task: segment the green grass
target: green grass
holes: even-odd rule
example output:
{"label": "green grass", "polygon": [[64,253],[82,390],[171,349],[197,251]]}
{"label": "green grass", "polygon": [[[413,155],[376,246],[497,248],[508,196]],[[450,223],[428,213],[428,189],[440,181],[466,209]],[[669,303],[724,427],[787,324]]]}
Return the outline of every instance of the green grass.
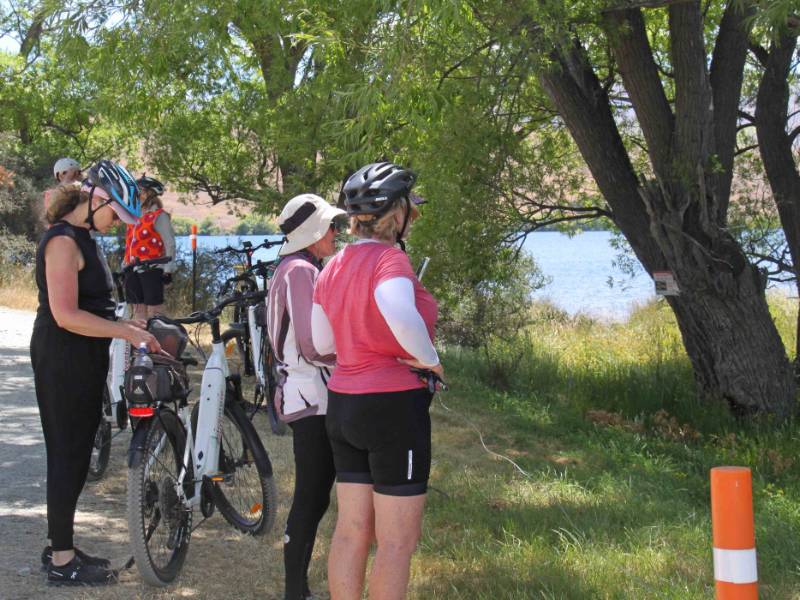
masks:
{"label": "green grass", "polygon": [[[708,469],[732,463],[752,467],[761,598],[800,599],[800,427],[793,425],[774,430],[735,422],[724,408],[695,400],[691,371],[670,311],[659,303],[640,308],[626,324],[601,324],[585,318],[570,319],[550,308],[539,306],[528,334],[480,352],[449,351],[445,360],[451,391],[441,398],[452,411],[434,403],[434,467],[422,543],[413,565],[412,592],[415,598],[535,598],[704,599],[713,597]],[[773,299],[774,317],[790,349],[794,347],[795,308],[790,302]],[[515,460],[530,476],[521,475],[510,463],[483,452],[477,434],[462,420],[465,415],[483,432],[488,447]]]}

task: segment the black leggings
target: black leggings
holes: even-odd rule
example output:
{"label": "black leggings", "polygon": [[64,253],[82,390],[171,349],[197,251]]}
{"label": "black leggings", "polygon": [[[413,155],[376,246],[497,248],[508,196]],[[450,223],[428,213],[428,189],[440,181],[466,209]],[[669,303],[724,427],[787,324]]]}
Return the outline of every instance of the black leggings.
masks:
{"label": "black leggings", "polygon": [[300,419],[289,424],[293,431],[293,444],[295,463],[295,482],[293,502],[288,517],[284,540],[284,558],[286,578],[285,600],[295,600],[305,598],[309,593],[307,575],[316,535],[318,524],[329,506],[331,490],[335,476],[333,457],[325,427],[325,416],[308,416]]}
{"label": "black leggings", "polygon": [[34,327],[30,348],[37,398],[46,446],[47,464],[47,503],[48,535],[56,552],[73,549],[73,528],[76,505],[86,479],[96,431],[102,416],[102,395],[108,369],[109,359],[108,351],[110,340],[83,336],[72,333],[53,324]]}

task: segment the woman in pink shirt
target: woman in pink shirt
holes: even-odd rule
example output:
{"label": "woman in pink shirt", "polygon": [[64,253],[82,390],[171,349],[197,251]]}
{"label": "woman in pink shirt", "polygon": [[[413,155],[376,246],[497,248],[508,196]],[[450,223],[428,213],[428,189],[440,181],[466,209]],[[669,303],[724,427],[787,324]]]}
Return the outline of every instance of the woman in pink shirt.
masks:
{"label": "woman in pink shirt", "polygon": [[430,393],[411,368],[427,369],[441,376],[444,372],[432,342],[438,304],[416,277],[402,246],[418,213],[419,198],[410,193],[416,178],[410,170],[388,162],[369,164],[352,175],[343,186],[344,204],[351,221],[351,233],[361,239],[347,246],[326,265],[316,283],[312,313],[312,338],[319,354],[337,353],[337,363],[329,382],[327,429],[333,452],[337,481],[338,517],[329,555],[328,576],[332,600],[359,600],[363,591],[367,558],[374,539],[378,545],[369,580],[370,599],[405,598],[411,558],[419,538],[431,460]]}

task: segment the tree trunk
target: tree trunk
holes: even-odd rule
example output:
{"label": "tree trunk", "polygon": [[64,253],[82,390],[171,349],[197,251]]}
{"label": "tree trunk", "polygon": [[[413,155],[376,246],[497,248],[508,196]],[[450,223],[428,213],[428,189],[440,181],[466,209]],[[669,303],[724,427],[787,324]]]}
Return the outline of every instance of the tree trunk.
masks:
{"label": "tree trunk", "polygon": [[[797,287],[800,292],[800,199],[800,174],[797,169],[792,148],[794,140],[787,130],[790,93],[788,79],[797,42],[797,32],[787,31],[781,35],[771,48],[764,65],[765,69],[758,90],[755,117],[759,149],[792,260]],[[795,361],[800,363],[800,311],[798,317]]]}
{"label": "tree trunk", "polygon": [[705,398],[725,401],[736,414],[772,413],[780,419],[791,417],[796,409],[793,371],[780,337],[769,312],[764,292],[766,282],[756,267],[750,264],[733,238],[723,229],[705,231],[705,244],[689,233],[669,207],[681,203],[681,192],[673,192],[673,197],[666,196],[663,188],[650,184],[641,191],[652,220],[651,230],[663,254],[663,264],[675,275],[681,294],[668,298],[677,320],[688,356],[692,364],[699,393]]}
{"label": "tree trunk", "polygon": [[[673,272],[682,294],[670,298],[701,396],[726,401],[739,413],[770,412],[782,419],[796,412],[795,381],[779,335],[768,310],[761,278],[730,234],[720,226],[716,180],[718,176],[708,156],[713,150],[713,122],[711,92],[702,56],[701,24],[696,15],[681,15],[682,10],[700,10],[697,2],[670,6],[673,50],[684,54],[682,60],[674,60],[677,83],[686,88],[676,95],[676,105],[680,110],[671,141],[672,151],[650,150],[655,176],[649,181],[637,178],[612,114],[609,99],[579,43],[552,52],[552,67],[539,72],[540,83],[561,115],[609,206],[615,221],[648,273],[665,269]],[[623,77],[635,72],[637,80],[625,83],[638,115],[642,105],[659,107],[657,85],[638,83],[645,75],[632,64],[619,65]],[[662,125],[650,127],[649,138],[663,143]],[[616,56],[622,63],[637,56],[624,47]],[[659,118],[656,111],[650,111],[640,125]],[[643,23],[629,20],[633,33]],[[672,126],[669,116],[661,116],[668,128]],[[651,50],[645,45],[638,52],[650,54]],[[637,35],[640,44],[646,44],[646,36]],[[616,37],[614,43],[631,41]]]}

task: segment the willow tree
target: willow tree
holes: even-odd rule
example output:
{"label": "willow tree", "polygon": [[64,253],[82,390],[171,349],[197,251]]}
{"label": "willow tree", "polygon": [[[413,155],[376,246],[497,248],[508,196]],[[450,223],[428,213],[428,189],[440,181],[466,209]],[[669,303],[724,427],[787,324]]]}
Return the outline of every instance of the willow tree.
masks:
{"label": "willow tree", "polygon": [[[783,419],[796,411],[795,384],[789,360],[767,307],[764,275],[750,263],[727,226],[744,71],[756,3],[718,0],[639,0],[505,2],[486,0],[478,2],[425,2],[398,27],[397,44],[420,51],[409,67],[410,52],[396,49],[383,55],[385,63],[394,67],[393,81],[408,80],[427,101],[437,129],[446,129],[464,116],[440,105],[458,105],[466,97],[479,104],[484,123],[495,143],[478,167],[472,161],[450,171],[452,178],[475,174],[485,187],[485,215],[518,216],[520,226],[598,216],[610,219],[623,235],[647,272],[671,271],[681,294],[666,298],[674,311],[701,395],[727,402],[740,413],[769,412]],[[559,136],[568,131],[574,146]]]}
{"label": "willow tree", "polygon": [[[170,2],[90,0],[65,0],[61,5],[86,6],[90,27],[82,29],[67,23],[53,35],[67,65],[83,65],[89,79],[99,82],[97,98],[102,115],[126,131],[139,137],[146,162],[165,179],[189,192],[206,192],[213,202],[249,201],[271,211],[281,199],[300,190],[318,189],[342,178],[338,170],[334,173],[323,158],[327,154],[337,154],[338,146],[321,132],[330,101],[331,86],[342,86],[359,64],[357,46],[345,48],[328,33],[333,22],[352,38],[363,42],[377,16],[370,2],[323,2],[259,0],[178,0]],[[334,82],[325,74],[332,65],[337,73]]]}
{"label": "willow tree", "polygon": [[103,83],[83,63],[66,60],[59,48],[61,33],[67,28],[88,32],[91,28],[83,19],[83,12],[88,6],[76,3],[47,0],[10,0],[0,3],[0,35],[5,49],[0,51],[0,144],[6,156],[13,156],[13,166],[48,182],[52,181],[52,163],[59,156],[70,155],[87,164],[110,153],[129,149],[131,140],[107,121],[99,117],[100,108],[96,100]]}
{"label": "willow tree", "polygon": [[748,38],[746,15],[739,3],[729,2],[719,23],[709,58],[701,2],[688,1],[667,3],[672,97],[668,95],[646,31],[641,7],[609,9],[598,24],[610,48],[647,145],[650,172],[636,172],[622,140],[605,92],[579,39],[566,40],[551,54],[552,66],[540,71],[539,80],[562,116],[613,213],[613,218],[649,274],[664,269],[673,272],[681,294],[667,298],[675,313],[699,386],[706,394],[727,399],[735,408],[767,410],[785,417],[795,410],[795,389],[792,370],[769,312],[761,274],[751,265],[725,226],[730,197],[738,110]]}

